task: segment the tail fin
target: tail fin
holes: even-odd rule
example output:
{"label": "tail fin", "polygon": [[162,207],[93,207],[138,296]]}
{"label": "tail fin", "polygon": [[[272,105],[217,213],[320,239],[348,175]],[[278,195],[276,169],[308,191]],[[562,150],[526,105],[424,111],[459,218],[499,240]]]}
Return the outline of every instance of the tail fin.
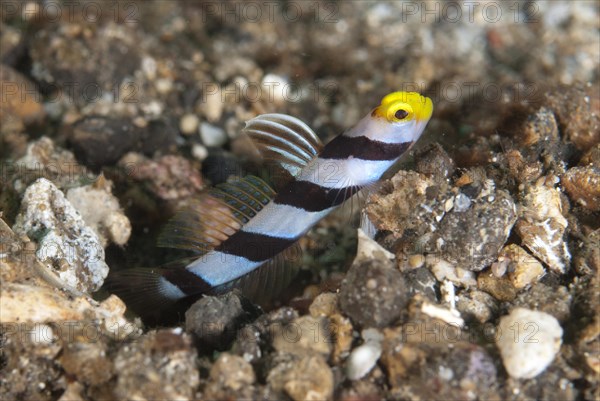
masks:
{"label": "tail fin", "polygon": [[111,272],[105,281],[104,288],[109,292],[114,293],[122,299],[130,309],[139,314],[144,315],[151,311],[156,311],[165,309],[173,305],[178,301],[187,296],[187,294],[163,276],[173,269],[155,268],[132,268],[115,272]]}

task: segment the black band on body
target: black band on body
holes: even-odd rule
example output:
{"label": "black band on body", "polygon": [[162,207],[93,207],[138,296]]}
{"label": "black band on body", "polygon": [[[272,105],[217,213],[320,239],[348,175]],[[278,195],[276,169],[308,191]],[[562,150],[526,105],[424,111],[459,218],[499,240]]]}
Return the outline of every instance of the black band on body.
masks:
{"label": "black band on body", "polygon": [[361,189],[359,186],[354,186],[339,188],[327,188],[308,181],[294,181],[287,186],[275,197],[273,201],[278,204],[284,204],[305,210],[311,212],[317,212],[339,205],[352,196]]}
{"label": "black band on body", "polygon": [[395,143],[389,143],[372,140],[364,136],[351,137],[340,135],[329,142],[319,155],[320,158],[327,159],[346,159],[350,157],[365,160],[392,160],[399,157],[410,147],[413,142]]}
{"label": "black band on body", "polygon": [[195,274],[184,268],[170,268],[164,270],[163,277],[171,283],[176,286],[187,295],[195,295],[201,293],[210,293],[213,287],[203,279]]}
{"label": "black band on body", "polygon": [[293,239],[275,237],[266,235],[239,230],[218,246],[215,250],[231,255],[243,257],[254,262],[259,262],[268,260],[296,242],[298,238],[291,238]]}

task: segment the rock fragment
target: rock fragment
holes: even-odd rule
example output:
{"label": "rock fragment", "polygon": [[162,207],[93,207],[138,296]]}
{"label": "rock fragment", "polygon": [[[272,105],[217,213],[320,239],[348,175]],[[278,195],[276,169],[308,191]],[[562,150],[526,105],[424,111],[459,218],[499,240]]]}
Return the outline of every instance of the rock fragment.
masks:
{"label": "rock fragment", "polygon": [[199,117],[195,114],[189,113],[184,115],[180,119],[179,124],[179,128],[181,132],[185,135],[191,135],[197,132],[200,122]]}
{"label": "rock fragment", "polygon": [[249,317],[242,306],[242,302],[238,295],[234,293],[228,293],[221,296],[207,296],[202,298],[193,304],[185,313],[185,325],[186,331],[193,334],[196,339],[200,344],[207,345],[211,347],[222,348],[231,342],[235,337],[236,331]]}
{"label": "rock fragment", "polygon": [[519,219],[516,225],[516,230],[522,240],[522,244],[553,271],[560,273],[565,273],[571,257],[566,243],[563,238],[568,222],[562,214],[562,206],[560,196],[560,192],[556,189],[541,184],[528,187],[524,196],[520,203]]}
{"label": "rock fragment", "polygon": [[434,178],[446,178],[452,175],[456,168],[455,162],[442,147],[439,143],[436,142],[430,145],[418,154],[416,158],[416,171]]}
{"label": "rock fragment", "polygon": [[252,366],[243,358],[239,356],[226,353],[222,353],[213,365],[210,371],[210,379],[221,386],[235,391],[247,386],[252,385],[255,381],[255,375]]}
{"label": "rock fragment", "polygon": [[388,263],[376,259],[352,265],[341,285],[339,297],[341,310],[355,322],[363,328],[373,327],[380,328],[385,327],[399,318],[408,301],[408,295],[405,289],[405,281],[401,273]]}
{"label": "rock fragment", "polygon": [[[105,343],[99,340],[98,336],[90,336],[87,341],[76,341],[68,343],[63,347],[63,351],[60,357],[61,364],[66,373],[76,378],[80,382],[89,385],[99,385],[108,381],[114,374],[113,366],[112,362],[107,354],[107,347]],[[97,334],[90,331],[92,335]]]}
{"label": "rock fragment", "polygon": [[391,393],[397,398],[402,398],[401,395],[411,395],[408,399],[472,399],[472,394],[477,394],[484,399],[497,398],[496,370],[492,357],[483,347],[461,340],[460,330],[454,326],[442,324],[434,320],[420,320],[410,321],[403,326],[384,330],[381,361],[386,369],[388,382],[391,387]]}
{"label": "rock fragment", "polygon": [[219,127],[203,121],[200,125],[200,136],[204,145],[208,147],[220,147],[224,145],[227,141],[227,136],[224,130]]}
{"label": "rock fragment", "polygon": [[112,194],[111,187],[111,183],[101,176],[94,184],[73,188],[68,190],[66,196],[71,203],[80,213],[85,221],[98,235],[103,247],[106,247],[109,241],[117,245],[122,246],[126,244],[131,234],[131,224],[126,215],[122,212],[117,198]]}
{"label": "rock fragment", "polygon": [[41,102],[42,97],[31,81],[9,66],[2,64],[0,67],[0,94],[2,100],[0,103],[0,133],[5,134],[12,131],[21,131],[28,125],[41,122],[45,117],[46,113]]}
{"label": "rock fragment", "polygon": [[85,165],[98,170],[100,167],[114,164],[124,155],[135,148],[141,135],[140,129],[134,126],[128,119],[97,116],[87,116],[74,123],[70,135],[70,140],[77,156]]}
{"label": "rock fragment", "polygon": [[420,173],[401,171],[391,178],[381,191],[371,197],[367,206],[367,213],[377,229],[391,232],[392,246],[400,247],[401,253],[408,255],[427,253],[462,269],[480,271],[494,261],[509,235],[517,216],[515,204],[510,194],[503,190],[496,190],[494,181],[486,178],[485,173],[476,169],[463,175],[468,178],[468,182],[456,181],[456,187],[450,187],[445,179],[428,177]]}
{"label": "rock fragment", "polygon": [[190,400],[194,398],[196,388],[199,384],[199,375],[196,365],[196,352],[193,348],[191,338],[179,329],[164,329],[147,333],[137,341],[124,346],[120,348],[114,360],[115,371],[118,372],[113,395],[118,399],[167,399]]}
{"label": "rock fragment", "polygon": [[202,176],[192,163],[188,160],[180,156],[168,155],[157,157],[153,159],[149,159],[138,153],[128,153],[120,160],[118,164],[125,172],[129,178],[145,183],[151,192],[161,199],[168,200],[173,200],[188,197],[199,191],[203,186]]}
{"label": "rock fragment", "polygon": [[475,271],[480,271],[496,259],[498,253],[506,241],[516,220],[516,205],[509,194],[500,190],[475,203],[468,209],[461,213],[449,213],[442,219],[438,235],[440,239],[440,251],[444,258],[454,264]]}
{"label": "rock fragment", "polygon": [[67,286],[75,288],[83,292],[93,292],[100,288],[108,274],[109,269],[104,260],[104,250],[101,242],[94,230],[87,225],[80,214],[71,204],[57,187],[45,178],[40,178],[26,189],[20,211],[13,229],[15,233],[28,236],[37,243],[36,256],[50,269],[54,271]]}
{"label": "rock fragment", "polygon": [[561,184],[565,189],[570,198],[576,203],[593,212],[600,211],[600,167],[587,166],[585,167],[574,167],[568,170],[562,177]]}
{"label": "rock fragment", "polygon": [[324,316],[330,316],[338,311],[337,303],[338,305],[338,295],[334,293],[329,292],[325,292],[320,294],[314,299],[309,308],[309,312],[311,316],[315,317]]}
{"label": "rock fragment", "polygon": [[462,293],[457,303],[457,308],[467,320],[471,317],[475,319],[480,323],[485,323],[495,317],[499,309],[498,303],[494,297],[483,291],[472,289]]}
{"label": "rock fragment", "polygon": [[322,317],[303,316],[293,320],[290,324],[281,326],[277,323],[270,329],[274,336],[272,344],[276,351],[302,355],[316,353],[328,358],[331,352],[333,342],[331,328],[327,319]]}
{"label": "rock fragment", "polygon": [[500,351],[503,363],[509,375],[515,378],[531,378],[535,377],[545,370],[552,362],[559,350],[562,343],[563,330],[556,319],[548,314],[522,308],[516,308],[500,319],[496,340],[496,344]]}
{"label": "rock fragment", "polygon": [[347,377],[351,380],[357,380],[368,374],[375,365],[381,355],[381,342],[383,339],[383,335],[374,329],[363,330],[362,336],[365,343],[353,349],[348,358],[346,365],[346,371]]}
{"label": "rock fragment", "polygon": [[538,281],[545,274],[545,270],[539,261],[530,255],[522,248],[515,244],[510,244],[502,249],[499,255],[497,263],[506,265],[509,279],[515,288],[522,289]]}
{"label": "rock fragment", "polygon": [[570,85],[561,87],[546,94],[546,101],[547,107],[553,110],[557,118],[562,133],[581,150],[586,150],[600,142],[600,99],[594,87],[590,85],[583,87],[580,85]]}
{"label": "rock fragment", "polygon": [[55,145],[53,140],[44,136],[37,140],[29,143],[23,156],[15,162],[15,167],[11,179],[17,192],[21,193],[34,181],[39,178],[46,178],[51,181],[59,188],[64,191],[70,187],[88,184],[95,182],[98,176],[79,164],[72,152]]}
{"label": "rock fragment", "polygon": [[331,399],[334,387],[334,377],[330,368],[323,357],[319,355],[308,355],[302,357],[296,356],[291,358],[287,357],[282,357],[271,370],[267,377],[267,383],[272,388],[275,393],[285,393],[295,401],[319,401]]}
{"label": "rock fragment", "polygon": [[489,269],[478,274],[477,281],[477,285],[478,289],[492,295],[496,300],[507,302],[514,300],[517,295],[517,290],[510,281],[507,276],[498,277]]}

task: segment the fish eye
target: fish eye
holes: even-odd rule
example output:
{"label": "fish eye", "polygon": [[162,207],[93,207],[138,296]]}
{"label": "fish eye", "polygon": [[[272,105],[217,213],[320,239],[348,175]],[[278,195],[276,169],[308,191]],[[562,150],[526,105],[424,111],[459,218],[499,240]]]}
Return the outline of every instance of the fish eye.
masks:
{"label": "fish eye", "polygon": [[409,112],[403,109],[399,109],[395,112],[394,117],[398,120],[402,120],[409,116]]}
{"label": "fish eye", "polygon": [[410,120],[413,118],[414,114],[412,107],[408,104],[404,102],[397,102],[389,106],[387,113],[387,118],[389,122],[405,122]]}

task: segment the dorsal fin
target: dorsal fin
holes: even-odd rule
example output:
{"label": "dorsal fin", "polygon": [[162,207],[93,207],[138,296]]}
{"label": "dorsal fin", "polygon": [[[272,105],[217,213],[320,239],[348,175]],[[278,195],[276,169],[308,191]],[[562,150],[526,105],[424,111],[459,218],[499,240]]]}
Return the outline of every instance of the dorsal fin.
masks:
{"label": "dorsal fin", "polygon": [[221,184],[215,188],[202,193],[190,201],[189,205],[177,212],[173,218],[168,222],[158,238],[158,246],[188,250],[200,253],[206,253],[216,247],[236,232],[268,203],[275,193],[266,183],[256,176],[248,176],[234,182]]}
{"label": "dorsal fin", "polygon": [[297,118],[288,115],[275,113],[260,115],[248,121],[242,131],[250,138],[265,161],[286,170],[292,177],[296,176],[304,166],[317,156],[323,147],[322,142],[309,126]]}
{"label": "dorsal fin", "polygon": [[209,191],[210,195],[214,198],[219,200],[228,206],[237,220],[244,224],[258,213],[271,199],[276,194],[267,183],[255,176],[248,176],[235,182],[219,184],[216,188]]}

